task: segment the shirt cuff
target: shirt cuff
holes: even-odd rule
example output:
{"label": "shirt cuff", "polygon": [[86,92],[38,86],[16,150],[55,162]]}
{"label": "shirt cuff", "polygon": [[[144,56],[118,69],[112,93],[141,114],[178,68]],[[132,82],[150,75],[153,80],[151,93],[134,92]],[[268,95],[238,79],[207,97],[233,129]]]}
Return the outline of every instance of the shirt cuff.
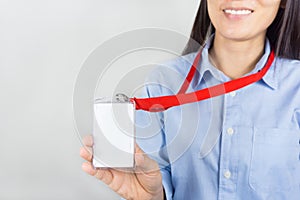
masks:
{"label": "shirt cuff", "polygon": [[173,186],[172,188],[170,173],[166,170],[162,169],[161,171],[162,179],[163,189],[164,187],[165,199],[168,200],[172,200],[173,198]]}

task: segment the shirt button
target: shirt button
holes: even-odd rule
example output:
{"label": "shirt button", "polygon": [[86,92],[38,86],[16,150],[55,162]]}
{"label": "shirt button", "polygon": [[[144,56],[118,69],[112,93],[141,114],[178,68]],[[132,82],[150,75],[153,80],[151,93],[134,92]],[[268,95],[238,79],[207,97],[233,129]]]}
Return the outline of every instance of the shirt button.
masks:
{"label": "shirt button", "polygon": [[231,172],[230,171],[226,171],[224,174],[224,176],[226,179],[230,179],[231,175]]}
{"label": "shirt button", "polygon": [[233,91],[229,93],[232,97],[235,97],[236,95],[236,91]]}
{"label": "shirt button", "polygon": [[233,135],[234,131],[234,129],[232,128],[228,128],[227,131],[228,136],[229,135]]}

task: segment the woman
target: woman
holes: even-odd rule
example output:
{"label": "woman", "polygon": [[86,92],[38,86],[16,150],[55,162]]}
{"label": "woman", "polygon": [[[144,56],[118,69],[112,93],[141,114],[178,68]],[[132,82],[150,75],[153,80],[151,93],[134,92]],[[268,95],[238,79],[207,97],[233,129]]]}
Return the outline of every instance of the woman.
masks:
{"label": "woman", "polygon": [[[201,60],[198,67],[198,74],[191,82],[188,90],[192,91],[260,72],[264,67],[273,48],[276,56],[271,66],[261,80],[231,93],[217,97],[219,104],[215,113],[210,112],[208,100],[188,105],[191,109],[196,108],[200,110],[200,120],[195,120],[199,127],[196,136],[180,156],[171,157],[176,149],[168,146],[173,138],[181,131],[176,116],[164,122],[164,115],[175,116],[180,115],[179,109],[173,109],[157,114],[162,128],[159,135],[146,142],[141,141],[139,145],[147,153],[158,147],[166,147],[150,159],[137,145],[135,158],[137,167],[134,173],[126,173],[111,169],[93,169],[91,163],[91,155],[82,147],[80,155],[88,161],[83,164],[83,170],[101,180],[123,197],[127,199],[242,199],[256,200],[261,199],[284,199],[295,200],[300,198],[300,61],[300,16],[299,12],[300,0],[202,0],[192,31],[191,38],[205,47],[201,50]],[[191,67],[187,63],[192,62],[198,49],[191,40],[188,44],[183,57],[171,62],[173,69],[185,77]],[[159,82],[168,83],[170,88],[178,91],[181,85],[158,68],[149,78]],[[147,96],[159,96],[170,95],[170,91],[163,88],[147,86],[146,91]],[[206,136],[216,133],[220,134],[212,148],[202,149]],[[90,149],[92,145],[92,137],[86,137],[84,142]],[[216,119],[211,127],[206,119],[211,119],[214,114]],[[191,130],[185,129],[186,134]]]}

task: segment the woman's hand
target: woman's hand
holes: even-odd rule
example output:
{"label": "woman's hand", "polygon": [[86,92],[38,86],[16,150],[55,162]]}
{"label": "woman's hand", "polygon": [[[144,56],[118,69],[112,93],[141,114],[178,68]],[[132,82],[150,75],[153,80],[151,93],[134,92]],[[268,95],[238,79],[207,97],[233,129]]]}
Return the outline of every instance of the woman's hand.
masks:
{"label": "woman's hand", "polygon": [[114,169],[94,169],[91,163],[92,161],[92,154],[89,152],[92,152],[93,140],[92,136],[86,136],[83,140],[85,147],[81,147],[80,152],[80,156],[88,162],[82,163],[82,170],[102,181],[106,184],[113,190],[121,196],[126,199],[131,200],[164,200],[164,195],[162,183],[162,179],[158,164],[153,160],[151,159],[136,145],[135,159],[136,167],[133,172],[127,172]]}

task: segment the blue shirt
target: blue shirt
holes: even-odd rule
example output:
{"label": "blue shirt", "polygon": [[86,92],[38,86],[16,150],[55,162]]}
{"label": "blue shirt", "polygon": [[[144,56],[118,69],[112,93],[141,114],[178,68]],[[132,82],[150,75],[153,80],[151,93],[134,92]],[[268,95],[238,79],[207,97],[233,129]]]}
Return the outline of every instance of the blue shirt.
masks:
{"label": "blue shirt", "polygon": [[[300,200],[300,194],[300,61],[276,58],[266,75],[259,81],[236,91],[217,97],[198,102],[171,108],[163,112],[157,113],[150,113],[143,111],[137,111],[137,142],[145,152],[159,163],[163,179],[163,184],[167,199],[182,200],[235,200]],[[197,53],[192,53],[167,62],[157,67],[148,77],[143,97],[151,97],[177,94],[188,72]],[[208,51],[212,39],[210,39],[203,50],[197,73],[191,83],[187,92],[191,92],[231,80],[210,63],[208,57]],[[250,74],[255,73],[263,67],[270,52],[270,43],[266,41],[264,55]]]}

